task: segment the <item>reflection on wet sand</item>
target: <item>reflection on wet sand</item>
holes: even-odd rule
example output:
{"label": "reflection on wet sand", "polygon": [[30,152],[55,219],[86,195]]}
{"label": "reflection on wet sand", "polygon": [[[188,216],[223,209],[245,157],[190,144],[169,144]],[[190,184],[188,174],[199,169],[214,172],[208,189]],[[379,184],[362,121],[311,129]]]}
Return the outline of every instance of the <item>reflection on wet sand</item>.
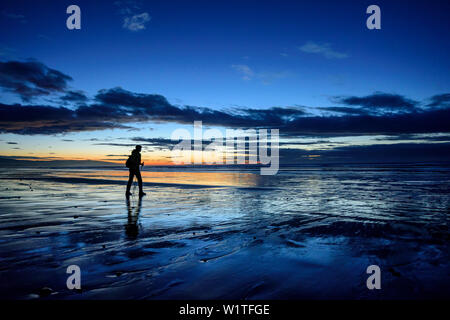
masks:
{"label": "reflection on wet sand", "polygon": [[[405,166],[399,167],[358,167],[316,168],[283,170],[276,176],[266,178],[242,172],[159,172],[155,175],[162,184],[146,186],[147,196],[141,199],[131,197],[129,202],[124,202],[126,171],[117,174],[124,179],[107,184],[110,171],[84,170],[84,178],[77,179],[76,170],[54,170],[51,174],[74,175],[62,180],[40,178],[50,173],[35,170],[0,173],[2,184],[0,208],[0,280],[0,297],[27,299],[43,297],[32,295],[42,288],[52,288],[51,299],[259,299],[305,298],[314,299],[376,299],[449,298],[449,247],[448,214],[450,206],[450,167]],[[82,293],[74,293],[66,288],[65,268],[74,263],[82,269]],[[366,290],[366,267],[372,264],[379,265],[382,271],[382,290]],[[168,184],[163,181],[181,181],[185,177],[189,184]],[[210,187],[207,183],[233,185],[229,187]]]}
{"label": "reflection on wet sand", "polygon": [[[146,171],[140,171],[144,182],[167,184],[194,185],[217,186],[255,187],[259,185],[264,178],[257,174],[238,172],[168,172]],[[66,170],[58,172],[49,175],[68,178],[77,178],[96,179],[109,180],[126,181],[128,177],[128,172],[119,170],[101,171],[85,170],[81,171],[77,170],[70,171]]]}
{"label": "reflection on wet sand", "polygon": [[131,197],[127,197],[126,200],[128,219],[127,223],[125,227],[125,232],[128,239],[132,240],[136,239],[139,233],[139,226],[138,222],[141,209],[142,201],[142,197],[138,197],[138,199],[134,199],[134,197],[130,198]]}

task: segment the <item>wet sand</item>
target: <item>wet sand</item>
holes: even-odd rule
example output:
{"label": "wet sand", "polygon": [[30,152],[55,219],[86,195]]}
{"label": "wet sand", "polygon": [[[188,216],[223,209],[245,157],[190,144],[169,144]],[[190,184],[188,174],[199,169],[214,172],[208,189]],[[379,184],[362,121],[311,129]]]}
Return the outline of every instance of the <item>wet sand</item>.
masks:
{"label": "wet sand", "polygon": [[[146,173],[146,195],[141,202],[134,196],[127,202],[124,196],[123,172],[114,180],[110,171],[84,170],[84,175],[76,170],[19,170],[0,174],[0,297],[8,299],[332,299],[388,299],[449,298],[450,273],[448,220],[450,209],[450,171],[448,167],[356,167],[287,169],[272,177],[263,177],[250,172],[208,172],[182,172],[178,174]],[[372,264],[380,265],[382,272],[382,290],[368,290],[366,286],[366,267]],[[77,292],[66,289],[66,267],[74,264],[80,266],[82,290]]]}

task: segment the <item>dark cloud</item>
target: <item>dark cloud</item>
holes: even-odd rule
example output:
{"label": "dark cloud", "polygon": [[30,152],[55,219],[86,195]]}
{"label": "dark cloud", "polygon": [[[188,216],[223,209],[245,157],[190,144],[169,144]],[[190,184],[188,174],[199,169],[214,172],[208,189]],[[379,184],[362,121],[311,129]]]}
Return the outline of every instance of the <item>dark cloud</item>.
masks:
{"label": "dark cloud", "polygon": [[[113,146],[122,147],[134,147],[139,144],[145,148],[153,148],[161,150],[169,150],[180,141],[178,140],[174,140],[162,138],[142,138],[137,137],[129,139],[135,142],[131,143],[108,143],[110,142],[96,143],[95,145]],[[210,141],[206,142],[210,144]]]}
{"label": "dark cloud", "polygon": [[396,135],[408,133],[423,133],[450,132],[450,109],[439,109],[418,112],[404,113],[397,114],[393,113],[385,114],[374,116],[365,115],[361,116],[332,116],[324,117],[320,116],[310,117],[303,117],[287,122],[284,126],[280,126],[280,132],[285,135],[343,136],[360,135]]}
{"label": "dark cloud", "polygon": [[205,124],[210,125],[237,127],[257,127],[261,126],[268,127],[278,126],[286,122],[286,120],[305,115],[303,109],[290,107],[286,108],[275,107],[268,109],[257,109],[241,108],[226,112],[205,108],[190,106],[178,107],[171,104],[163,96],[155,94],[140,94],[131,92],[118,87],[107,90],[100,90],[95,99],[101,104],[100,108],[106,111],[113,111],[117,112],[121,111],[125,114],[132,115],[139,121],[146,121],[150,120],[162,122],[192,123],[197,120],[202,120]]}
{"label": "dark cloud", "polygon": [[344,107],[318,107],[317,109],[331,112],[335,113],[353,115],[367,115],[371,113],[364,109],[360,108]]}
{"label": "dark cloud", "polygon": [[279,142],[279,144],[280,146],[285,145],[300,145],[298,146],[307,145],[326,144],[340,144],[343,142],[334,142],[327,140],[319,140],[315,141],[303,142],[293,141],[289,141]]}
{"label": "dark cloud", "polygon": [[[107,158],[103,158],[99,160],[106,161],[125,161],[128,159],[126,158],[113,158],[115,159]],[[129,156],[128,154],[127,157]]]}
{"label": "dark cloud", "polygon": [[34,156],[10,156],[0,155],[0,160],[7,159],[15,159],[19,158],[24,159],[32,159],[30,160],[39,159],[46,159],[46,158]]}
{"label": "dark cloud", "polygon": [[[127,123],[146,121],[173,122],[191,124],[196,120],[202,120],[204,125],[212,125],[239,128],[269,128],[273,127],[278,128],[283,135],[292,136],[316,136],[387,135],[395,135],[413,133],[425,133],[450,132],[450,109],[433,109],[400,114],[392,113],[377,115],[312,116],[303,116],[303,112],[299,111],[297,116],[292,110],[288,112],[289,116],[278,114],[279,110],[275,108],[263,110],[249,110],[241,109],[239,113],[235,113],[190,107],[180,108],[162,103],[135,107],[130,106],[97,104],[80,106],[74,110],[63,107],[59,107],[32,105],[25,106],[0,104],[0,132],[7,132],[23,134],[49,134],[119,128],[130,129]],[[158,101],[165,102],[158,97]]]}
{"label": "dark cloud", "polygon": [[[418,102],[396,94],[377,93],[362,97],[341,97],[336,99],[347,107],[318,108],[332,113],[327,115],[319,116],[307,113],[300,107],[274,107],[266,109],[247,108],[243,107],[220,110],[191,106],[174,106],[162,95],[131,92],[119,87],[100,90],[92,103],[87,103],[87,97],[82,91],[67,90],[67,82],[73,78],[37,62],[11,62],[0,62],[0,84],[3,88],[17,93],[26,99],[39,94],[48,94],[52,92],[64,93],[63,101],[79,102],[76,107],[70,108],[62,106],[6,104],[0,104],[0,132],[23,134],[50,134],[120,128],[125,129],[134,129],[130,124],[140,122],[172,122],[191,125],[194,121],[201,120],[205,126],[219,126],[233,128],[279,128],[281,134],[287,137],[312,136],[322,137],[364,135],[395,135],[425,133],[450,133],[450,108],[416,108]],[[441,106],[448,102],[448,93],[431,97],[429,106]],[[169,147],[169,141],[158,140],[144,141],[149,146]],[[383,110],[373,113],[370,108]],[[399,109],[403,112],[390,112]]]}
{"label": "dark cloud", "polygon": [[138,144],[144,144],[147,146],[151,146],[158,147],[161,149],[167,149],[171,148],[178,143],[179,143],[179,140],[174,140],[163,138],[150,138],[134,137],[130,139]]}
{"label": "dark cloud", "polygon": [[97,145],[110,146],[125,147],[135,147],[136,145],[137,144],[129,143],[110,143],[104,142],[106,143],[97,143],[93,145]]}
{"label": "dark cloud", "polygon": [[450,135],[439,135],[427,136],[411,134],[403,134],[401,135],[395,136],[391,136],[380,138],[374,139],[377,141],[408,141],[406,140],[416,141],[420,140],[421,141],[434,141],[438,142],[443,141],[450,141]]}
{"label": "dark cloud", "polygon": [[4,90],[12,92],[19,95],[24,101],[30,101],[33,97],[52,94],[50,93],[63,92],[67,87],[67,82],[73,79],[70,76],[66,75],[59,71],[49,68],[41,63],[33,61],[24,62],[16,61],[10,61],[8,62],[0,62],[0,85]]}
{"label": "dark cloud", "polygon": [[[144,146],[151,147],[161,150],[170,150],[177,144],[181,141],[181,139],[177,140],[175,140],[164,138],[150,138],[135,137],[130,139],[135,142]],[[194,148],[194,143],[197,141],[201,143],[202,144],[202,148],[204,149],[213,141],[209,140],[196,140],[192,139],[190,140],[192,149]]]}
{"label": "dark cloud", "polygon": [[269,109],[244,109],[246,108],[241,109],[244,116],[248,117],[254,120],[273,124],[270,126],[274,126],[285,123],[287,121],[301,117],[307,114],[303,109],[296,107],[273,107]]}
{"label": "dark cloud", "polygon": [[430,102],[431,101],[427,106],[429,107],[433,107],[450,108],[450,93],[444,93],[446,94],[435,95],[430,98]]}
{"label": "dark cloud", "polygon": [[364,146],[351,146],[339,147],[329,151],[329,155],[343,158],[360,160],[364,159],[369,162],[387,161],[387,160],[403,162],[405,159],[417,161],[440,161],[450,158],[450,143],[402,143],[400,144],[387,144]]}
{"label": "dark cloud", "polygon": [[[363,162],[370,163],[403,162],[407,161],[414,162],[438,162],[450,158],[450,143],[401,143],[397,144],[380,144],[364,146],[359,145],[353,146],[344,146],[326,150],[317,150],[311,151],[299,149],[280,149],[280,162],[285,165],[304,162],[311,163],[340,163]],[[314,156],[312,161],[310,155]]]}
{"label": "dark cloud", "polygon": [[6,105],[0,103],[0,132],[7,133],[12,133],[28,135],[35,134],[52,134],[70,132],[87,131],[108,129],[121,128],[127,129],[131,127],[118,123],[114,118],[114,114],[112,117],[107,114],[97,117],[85,117],[79,114],[77,110],[73,110],[63,107],[59,107],[35,105],[29,105],[25,106],[19,105]]}
{"label": "dark cloud", "polygon": [[350,106],[360,106],[364,108],[380,109],[405,110],[410,110],[415,108],[418,104],[418,102],[407,98],[401,95],[395,94],[391,94],[378,92],[371,95],[360,97],[355,96],[343,97],[335,97],[335,100],[339,103],[344,104]]}
{"label": "dark cloud", "polygon": [[177,108],[172,106],[163,96],[155,94],[143,94],[135,93],[125,90],[120,87],[116,87],[111,89],[101,89],[95,97],[100,103],[107,105],[119,106],[137,108],[145,110],[149,109],[156,112],[166,110],[174,112]]}
{"label": "dark cloud", "polygon": [[15,142],[7,142],[7,144],[13,145],[17,145],[19,143]]}
{"label": "dark cloud", "polygon": [[78,91],[80,90],[76,91],[68,91],[65,95],[60,98],[63,101],[68,102],[83,103],[87,101],[88,101],[88,97],[85,95],[83,91]]}
{"label": "dark cloud", "polygon": [[5,11],[2,11],[2,15],[7,18],[11,19],[16,20],[22,23],[26,23],[27,21],[24,15],[20,14],[13,13]]}
{"label": "dark cloud", "polygon": [[[134,137],[134,138],[129,139],[135,143],[111,143],[107,142],[97,143],[95,145],[115,146],[120,147],[134,147],[138,144],[140,145],[148,151],[152,149],[163,150],[170,150],[177,144],[181,141],[181,139],[177,140],[177,139],[174,140],[166,138],[154,138]],[[203,150],[213,141],[209,140],[202,140],[201,142]],[[192,149],[194,149],[194,143],[197,141],[192,139],[190,140]]]}

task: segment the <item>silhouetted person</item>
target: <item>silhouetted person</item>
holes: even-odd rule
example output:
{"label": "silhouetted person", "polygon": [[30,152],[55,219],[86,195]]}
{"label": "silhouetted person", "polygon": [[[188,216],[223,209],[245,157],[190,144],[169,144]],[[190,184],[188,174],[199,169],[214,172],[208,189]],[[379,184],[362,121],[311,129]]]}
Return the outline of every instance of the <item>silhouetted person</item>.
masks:
{"label": "silhouetted person", "polygon": [[134,176],[136,176],[138,180],[139,190],[139,197],[141,197],[145,195],[143,191],[142,183],[142,179],[139,167],[145,163],[141,163],[141,156],[140,152],[142,148],[139,144],[138,144],[132,152],[126,163],[126,165],[129,169],[129,178],[127,186],[126,195],[128,197],[131,195],[130,190],[133,180]]}
{"label": "silhouetted person", "polygon": [[142,198],[139,198],[137,205],[134,209],[132,206],[128,197],[126,200],[128,215],[128,219],[127,223],[125,227],[125,232],[128,239],[133,240],[137,238],[139,231],[138,221],[141,209]]}

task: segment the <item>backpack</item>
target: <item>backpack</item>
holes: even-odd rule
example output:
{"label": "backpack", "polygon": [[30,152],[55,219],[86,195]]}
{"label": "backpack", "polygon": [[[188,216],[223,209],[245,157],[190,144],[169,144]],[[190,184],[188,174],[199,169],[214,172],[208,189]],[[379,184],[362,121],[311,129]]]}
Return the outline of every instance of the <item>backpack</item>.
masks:
{"label": "backpack", "polygon": [[127,160],[126,159],[125,165],[127,168],[131,168],[133,164],[134,160],[133,162],[132,155],[130,155]]}

